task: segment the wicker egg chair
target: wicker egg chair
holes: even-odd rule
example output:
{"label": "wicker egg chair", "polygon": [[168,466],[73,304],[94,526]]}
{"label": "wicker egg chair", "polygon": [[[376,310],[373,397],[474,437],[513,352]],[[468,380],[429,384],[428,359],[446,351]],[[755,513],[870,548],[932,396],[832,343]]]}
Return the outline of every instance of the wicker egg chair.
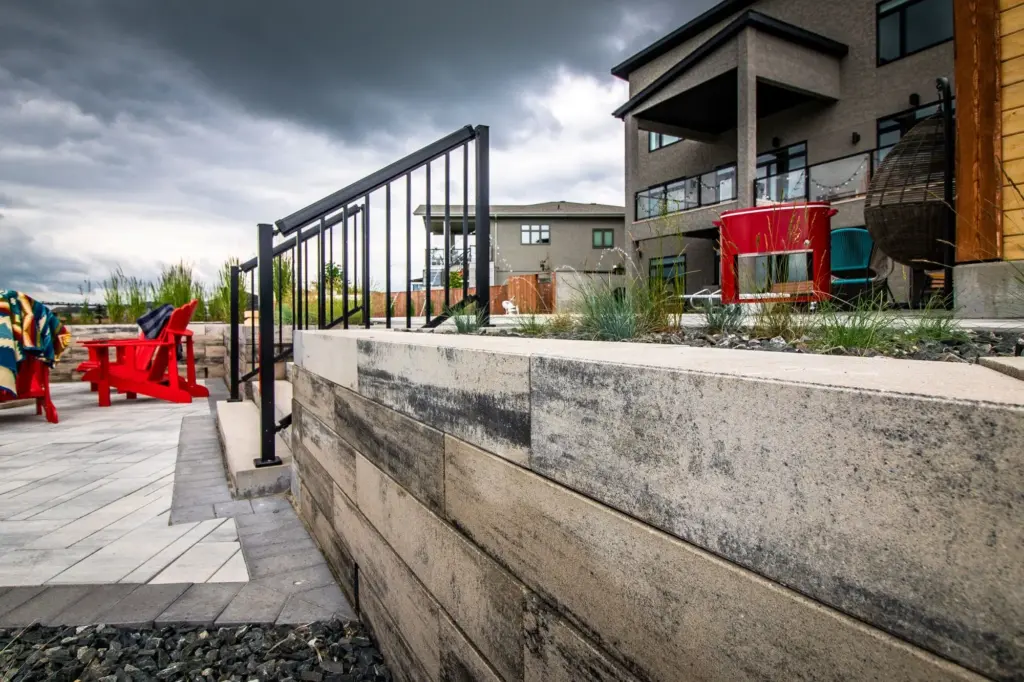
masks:
{"label": "wicker egg chair", "polygon": [[945,155],[944,123],[941,114],[923,120],[912,128],[892,149],[874,173],[867,192],[864,211],[865,225],[879,249],[895,261],[919,269],[934,269],[943,263],[947,224],[947,207],[944,201]]}

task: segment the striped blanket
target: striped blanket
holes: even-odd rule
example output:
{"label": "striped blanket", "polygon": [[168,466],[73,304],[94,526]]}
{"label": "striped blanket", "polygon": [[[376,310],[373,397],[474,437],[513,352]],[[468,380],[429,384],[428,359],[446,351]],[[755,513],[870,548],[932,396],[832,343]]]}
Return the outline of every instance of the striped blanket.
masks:
{"label": "striped blanket", "polygon": [[0,400],[16,397],[16,381],[18,366],[26,354],[31,354],[52,367],[70,345],[71,334],[55,315],[45,306],[25,294],[12,290],[0,292]]}

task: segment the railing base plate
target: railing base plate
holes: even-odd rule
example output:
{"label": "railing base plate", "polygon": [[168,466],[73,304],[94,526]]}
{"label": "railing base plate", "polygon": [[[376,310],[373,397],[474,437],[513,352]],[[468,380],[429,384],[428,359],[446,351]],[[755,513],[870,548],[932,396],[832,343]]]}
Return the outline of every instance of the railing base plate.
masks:
{"label": "railing base plate", "polygon": [[256,468],[262,468],[266,467],[282,465],[284,463],[280,458],[276,457],[272,460],[265,461],[260,458],[253,459]]}

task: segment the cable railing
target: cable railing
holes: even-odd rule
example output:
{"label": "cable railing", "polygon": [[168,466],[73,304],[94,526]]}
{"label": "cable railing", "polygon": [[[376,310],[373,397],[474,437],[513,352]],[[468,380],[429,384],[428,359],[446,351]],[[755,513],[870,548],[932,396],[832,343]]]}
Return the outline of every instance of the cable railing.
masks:
{"label": "cable railing", "polygon": [[754,180],[754,195],[757,200],[780,202],[805,201],[837,201],[866,195],[873,172],[893,147],[889,146],[857,153],[785,172],[770,175]]}
{"label": "cable railing", "polygon": [[[426,210],[423,225],[426,247],[418,253],[424,264],[426,291],[426,325],[433,328],[471,303],[483,324],[489,323],[490,281],[488,249],[490,243],[489,156],[489,128],[467,126],[272,224],[258,224],[258,256],[232,268],[230,362],[230,399],[240,400],[241,385],[255,378],[260,382],[261,453],[256,466],[270,466],[282,463],[275,453],[275,435],[290,424],[290,415],[276,423],[274,419],[274,367],[293,353],[295,332],[358,325],[369,328],[376,313],[390,329],[396,317],[411,329],[413,322],[413,187],[423,180]],[[442,277],[443,313],[431,316],[431,268],[440,267],[445,272],[461,265],[465,270],[474,265],[476,293],[469,292],[469,277],[462,277],[461,292],[452,293],[452,278]],[[431,247],[432,197],[439,189],[444,195],[443,235],[448,250]],[[393,291],[392,268],[396,237],[404,231],[405,291]],[[475,190],[475,254],[469,249],[470,182]],[[461,213],[452,220],[453,191],[461,189]],[[453,165],[461,174],[461,187],[453,179]],[[383,247],[383,254],[371,253],[371,242],[375,250]],[[404,306],[395,305],[404,293]],[[461,249],[454,246],[461,235]],[[248,302],[248,316],[241,313]],[[383,282],[383,291],[374,291]]]}

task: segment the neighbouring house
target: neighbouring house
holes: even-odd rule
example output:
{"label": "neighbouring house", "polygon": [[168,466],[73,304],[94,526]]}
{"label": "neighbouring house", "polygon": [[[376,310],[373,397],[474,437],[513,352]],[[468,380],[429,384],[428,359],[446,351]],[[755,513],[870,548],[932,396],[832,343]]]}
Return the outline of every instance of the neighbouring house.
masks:
{"label": "neighbouring house", "polygon": [[[503,285],[514,275],[539,275],[542,281],[554,271],[575,271],[581,273],[605,274],[622,271],[624,256],[624,208],[620,206],[562,201],[523,205],[490,205],[491,243],[489,252],[492,285]],[[431,239],[430,276],[431,288],[440,288],[445,267],[445,254],[448,250],[448,271],[468,270],[469,286],[475,286],[475,267],[473,262],[476,240],[475,208],[470,205],[464,221],[462,205],[450,206],[446,221],[445,205],[432,205],[428,216],[427,205],[421,205],[413,212],[428,224]],[[464,249],[463,226],[466,230],[468,249]],[[427,272],[418,284],[422,289]]]}
{"label": "neighbouring house", "polygon": [[[629,99],[613,113],[625,123],[626,217],[628,248],[642,270],[665,277],[684,277],[687,293],[719,286],[718,231],[713,222],[726,210],[757,205],[758,201],[830,200],[838,211],[831,227],[864,226],[864,199],[873,170],[888,151],[918,120],[938,111],[937,76],[954,76],[953,0],[868,0],[725,0],[611,69],[614,75],[629,81]],[[896,266],[888,282],[898,300],[907,300],[914,277],[920,285],[931,281],[927,274]]]}

